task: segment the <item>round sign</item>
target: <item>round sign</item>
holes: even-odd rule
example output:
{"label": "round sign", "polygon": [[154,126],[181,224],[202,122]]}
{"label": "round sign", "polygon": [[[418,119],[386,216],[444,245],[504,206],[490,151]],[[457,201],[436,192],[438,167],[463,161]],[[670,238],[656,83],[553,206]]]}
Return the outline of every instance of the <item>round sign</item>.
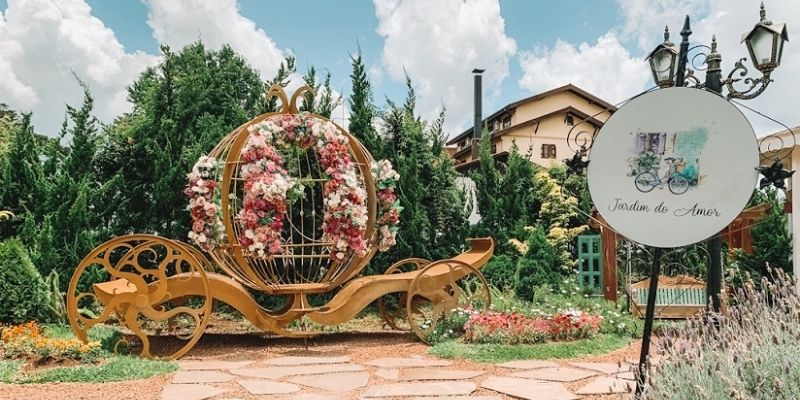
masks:
{"label": "round sign", "polygon": [[631,240],[650,246],[669,248],[696,243],[717,234],[736,218],[751,197],[758,177],[757,168],[759,160],[758,147],[753,129],[741,112],[718,95],[694,88],[668,88],[654,91],[633,99],[612,115],[594,139],[587,172],[590,195],[598,211],[612,229]]}

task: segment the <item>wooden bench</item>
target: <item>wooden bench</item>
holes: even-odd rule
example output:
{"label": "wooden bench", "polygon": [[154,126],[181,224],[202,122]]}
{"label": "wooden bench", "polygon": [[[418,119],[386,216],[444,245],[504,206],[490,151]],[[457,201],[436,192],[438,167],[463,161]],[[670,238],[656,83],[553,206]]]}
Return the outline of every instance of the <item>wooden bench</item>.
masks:
{"label": "wooden bench", "polygon": [[[656,297],[655,318],[668,319],[684,319],[695,315],[707,307],[708,299],[705,282],[686,275],[678,275],[673,277],[660,277]],[[644,318],[646,314],[646,308],[649,291],[650,279],[648,278],[631,285],[631,311],[634,316]],[[726,307],[724,300],[722,306],[724,312]]]}

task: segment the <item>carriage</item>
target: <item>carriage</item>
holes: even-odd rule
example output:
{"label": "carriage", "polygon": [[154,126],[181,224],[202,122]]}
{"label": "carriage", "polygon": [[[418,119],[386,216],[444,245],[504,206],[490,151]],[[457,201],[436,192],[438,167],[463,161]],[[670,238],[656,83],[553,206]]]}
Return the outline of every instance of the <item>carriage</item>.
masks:
{"label": "carriage", "polygon": [[[97,247],[81,261],[71,279],[67,293],[68,320],[77,337],[87,342],[90,329],[101,324],[118,324],[125,335],[115,344],[146,357],[180,358],[198,342],[209,322],[215,300],[237,309],[256,329],[287,337],[308,337],[321,333],[308,327],[310,321],[318,326],[335,325],[347,321],[376,300],[381,317],[387,327],[412,331],[424,342],[456,308],[487,309],[491,300],[487,283],[479,270],[493,255],[494,243],[491,238],[470,239],[470,249],[453,258],[435,261],[418,258],[403,259],[390,266],[383,275],[359,276],[378,250],[386,250],[394,244],[399,212],[393,184],[397,177],[386,162],[377,162],[356,138],[326,118],[297,110],[296,102],[308,88],[299,88],[289,100],[280,85],[271,87],[267,97],[280,99],[282,110],[258,116],[232,131],[193,167],[186,190],[193,219],[190,244],[153,235],[135,234],[114,238]],[[155,337],[174,336],[166,345],[153,345]]]}

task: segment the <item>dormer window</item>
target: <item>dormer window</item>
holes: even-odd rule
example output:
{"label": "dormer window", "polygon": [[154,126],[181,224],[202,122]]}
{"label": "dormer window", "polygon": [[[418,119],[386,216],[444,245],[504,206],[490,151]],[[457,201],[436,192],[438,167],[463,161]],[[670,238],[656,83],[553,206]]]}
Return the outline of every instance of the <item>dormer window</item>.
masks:
{"label": "dormer window", "polygon": [[573,126],[574,124],[574,118],[572,114],[568,113],[567,112],[565,119],[565,124],[568,126]]}

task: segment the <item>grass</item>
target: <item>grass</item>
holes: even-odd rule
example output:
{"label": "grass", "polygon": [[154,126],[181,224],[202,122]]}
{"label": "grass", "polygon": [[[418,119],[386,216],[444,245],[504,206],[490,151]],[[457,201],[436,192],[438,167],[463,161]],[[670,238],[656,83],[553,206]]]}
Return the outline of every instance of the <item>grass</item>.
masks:
{"label": "grass", "polygon": [[[8,383],[82,382],[89,383],[97,383],[139,379],[143,379],[176,371],[178,367],[177,362],[146,359],[133,356],[119,355],[113,353],[112,348],[121,334],[110,326],[100,325],[89,330],[89,340],[94,341],[100,341],[103,349],[101,360],[97,363],[86,363],[63,367],[47,368],[22,372],[21,368],[23,364],[22,360],[0,360],[0,382]],[[51,325],[43,326],[43,335],[54,338],[74,338],[71,328],[65,325]]]}
{"label": "grass", "polygon": [[[177,363],[146,359],[130,356],[111,356],[103,363],[99,365],[83,365],[53,368],[22,374],[11,374],[2,381],[9,383],[35,383],[58,382],[73,382],[98,383],[142,379],[173,372],[177,370]],[[0,369],[0,377],[2,377],[2,369]]]}
{"label": "grass", "polygon": [[526,345],[469,344],[458,341],[449,341],[437,344],[429,350],[429,354],[443,358],[454,359],[460,358],[483,362],[502,362],[523,359],[558,359],[575,358],[611,352],[627,345],[630,339],[618,335],[602,334],[592,338],[566,342],[550,342],[538,344]]}
{"label": "grass", "polygon": [[0,382],[9,382],[17,372],[21,366],[23,362],[16,360],[0,360]]}

